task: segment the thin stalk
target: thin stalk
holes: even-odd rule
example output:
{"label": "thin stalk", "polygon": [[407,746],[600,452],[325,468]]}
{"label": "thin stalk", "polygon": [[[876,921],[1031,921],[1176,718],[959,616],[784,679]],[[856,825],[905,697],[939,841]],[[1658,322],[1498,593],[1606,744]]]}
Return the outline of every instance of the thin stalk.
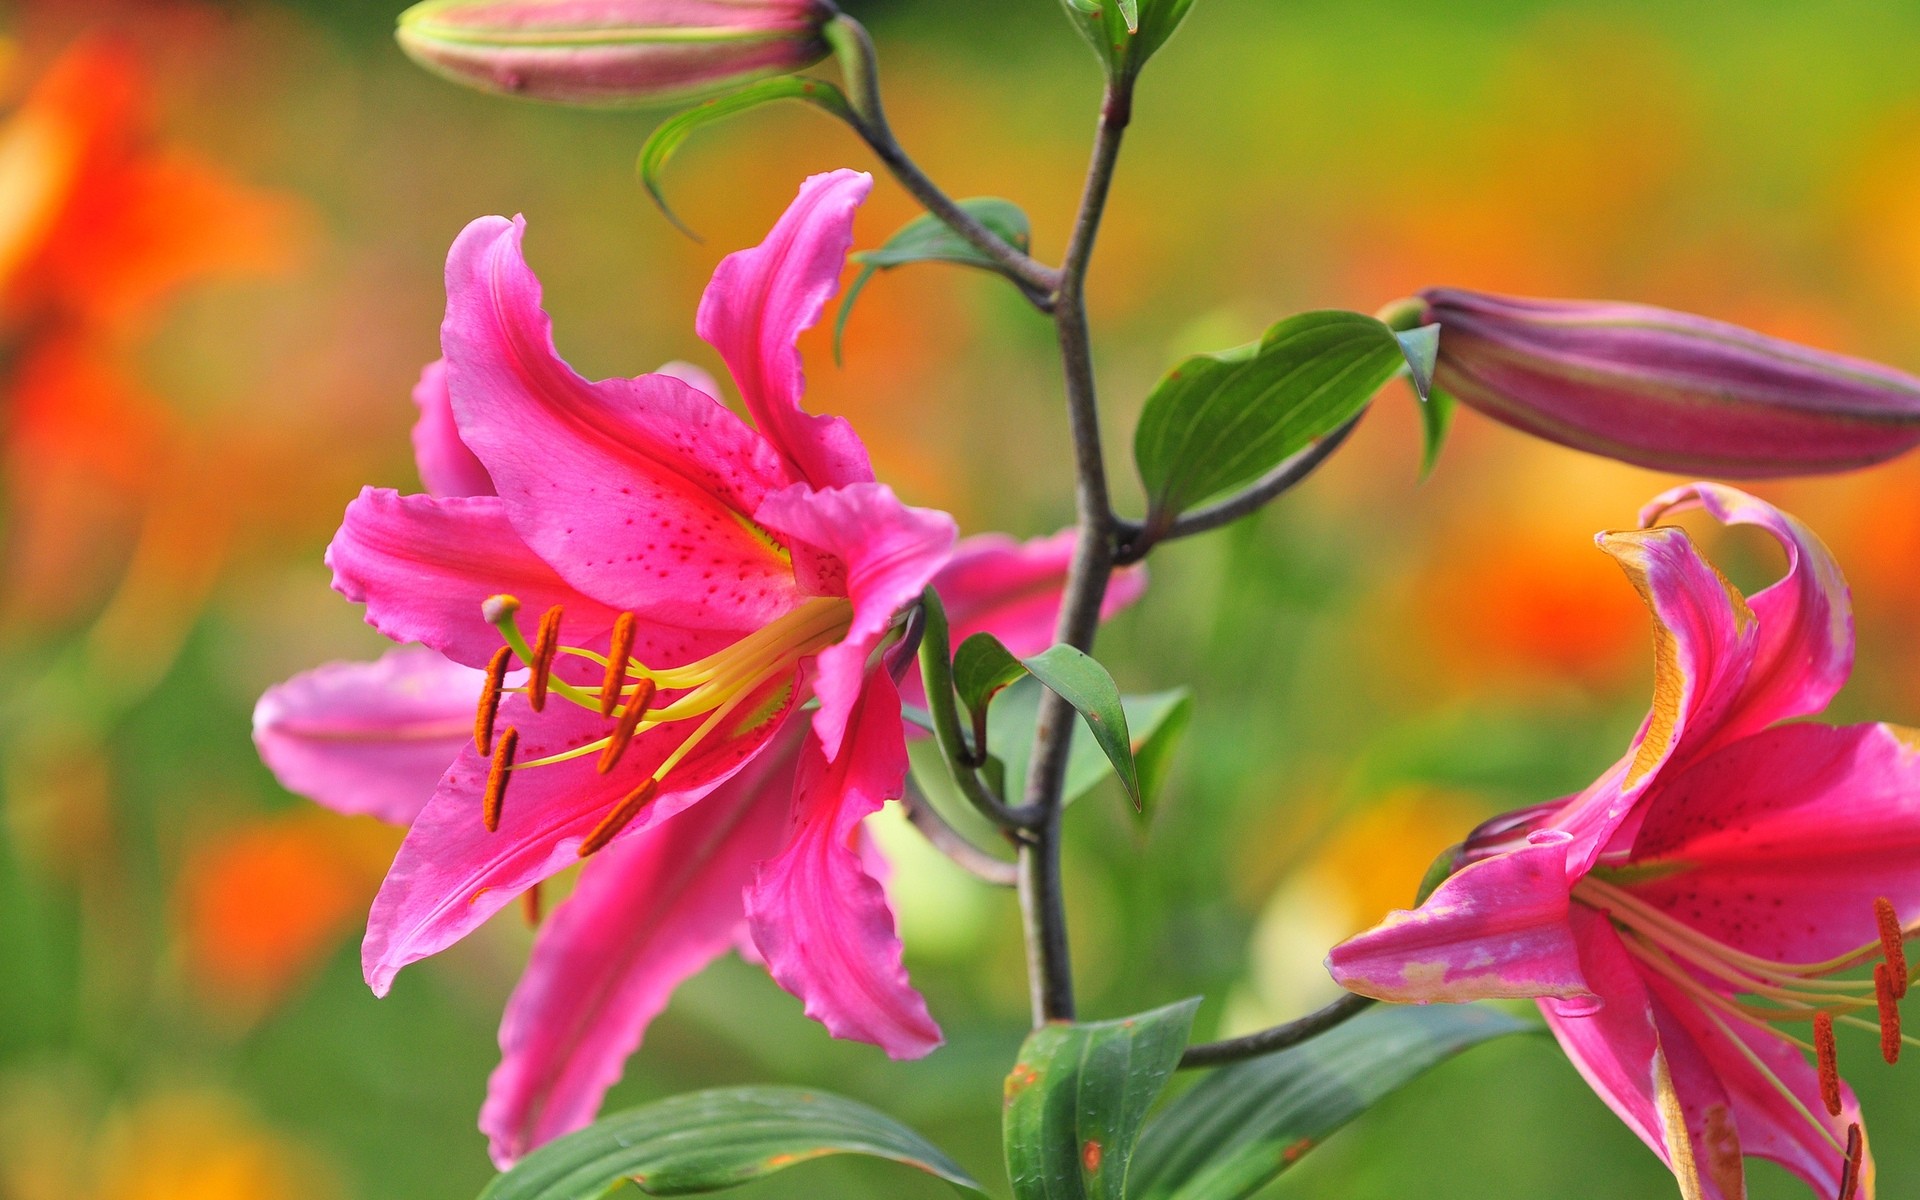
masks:
{"label": "thin stalk", "polygon": [[879,84],[877,57],[870,35],[859,22],[843,13],[826,25],[826,38],[835,49],[851,93],[851,102],[860,122],[854,128],[894,177],[923,207],[996,265],[1040,311],[1052,311],[1052,295],[1059,283],[1058,274],[996,234],[961,207],[929,178],[900,146],[887,121]]}
{"label": "thin stalk", "polygon": [[996,857],[976,845],[948,821],[925,796],[909,783],[901,800],[908,820],[936,850],[961,869],[983,882],[996,887],[1014,887],[1016,882],[1016,863]]}
{"label": "thin stalk", "polygon": [[[1084,192],[1054,298],[1054,317],[1062,359],[1076,469],[1077,540],[1056,628],[1056,641],[1089,651],[1097,629],[1100,609],[1114,565],[1115,527],[1106,477],[1085,300],[1086,275],[1112,183],[1124,132],[1131,115],[1131,82],[1115,78],[1106,93]],[[1074,1018],[1075,1004],[1060,871],[1061,798],[1075,713],[1064,699],[1048,691],[1040,704],[1027,784],[1026,806],[1041,815],[1033,837],[1019,847],[1020,898],[1027,940],[1033,1021],[1035,1025]]]}
{"label": "thin stalk", "polygon": [[1280,1051],[1312,1039],[1347,1021],[1377,1003],[1373,998],[1352,994],[1348,994],[1320,1009],[1299,1019],[1240,1037],[1189,1046],[1178,1063],[1178,1069],[1219,1066]]}

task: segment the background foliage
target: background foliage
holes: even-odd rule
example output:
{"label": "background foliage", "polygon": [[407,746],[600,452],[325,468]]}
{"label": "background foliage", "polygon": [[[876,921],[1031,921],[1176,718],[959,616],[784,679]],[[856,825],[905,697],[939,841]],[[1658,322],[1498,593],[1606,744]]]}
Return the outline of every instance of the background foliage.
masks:
{"label": "background foliage", "polygon": [[[512,919],[412,972],[380,1003],[359,982],[356,934],[395,835],[308,808],[276,790],[245,738],[253,696],[321,657],[363,657],[380,642],[327,587],[319,556],[342,506],[363,480],[412,487],[406,391],[435,348],[444,247],[471,216],[522,211],[568,357],[592,374],[635,373],[676,357],[718,366],[690,331],[697,293],[719,251],[753,241],[807,172],[869,162],[845,131],[798,107],[721,126],[675,159],[667,192],[706,243],[685,241],[651,210],[630,172],[648,117],[541,110],[464,93],[408,66],[388,36],[396,5],[360,0],[100,4],[43,0],[15,14],[12,95],[83,29],[119,28],[153,67],[161,132],[300,202],[281,274],[188,292],[138,342],[138,376],[209,454],[177,558],[218,574],[177,652],[151,644],[178,614],[136,594],[122,618],[154,661],[106,660],[78,687],[38,687],[96,627],[139,522],[78,495],[11,490],[0,599],[5,837],[0,879],[0,1197],[471,1197],[490,1175],[473,1121],[493,1058],[493,1026],[528,939]],[[1729,6],[1496,0],[1419,7],[1364,0],[1204,0],[1147,77],[1091,290],[1114,463],[1145,393],[1178,355],[1252,340],[1287,311],[1377,305],[1425,284],[1644,299],[1907,365],[1920,365],[1920,12],[1895,0]],[[1280,1020],[1328,997],[1324,949],[1410,896],[1429,858],[1482,815],[1577,788],[1617,754],[1643,710],[1650,673],[1643,613],[1590,534],[1623,523],[1666,479],[1525,440],[1464,414],[1434,477],[1418,486],[1419,419],[1396,386],[1333,463],[1287,501],[1220,536],[1165,548],[1148,599],[1106,633],[1101,653],[1129,692],[1199,684],[1189,739],[1143,836],[1113,783],[1072,809],[1067,864],[1084,1013],[1129,1014],[1201,993],[1200,1037]],[[699,1087],[765,1079],[822,1084],[893,1110],[983,1179],[999,1180],[997,1095],[1026,1023],[1016,914],[889,826],[910,963],[951,1041],[920,1065],[831,1041],[759,972],[725,963],[681,992],[611,1101],[615,1107]],[[824,328],[808,344],[815,405],[855,419],[881,470],[911,501],[952,509],[969,529],[1045,533],[1067,521],[1066,437],[1047,330],[999,280],[937,266],[879,274],[847,327],[845,368],[833,367]],[[954,194],[1008,196],[1034,216],[1037,251],[1057,256],[1093,117],[1098,69],[1050,1],[850,3],[879,38],[900,137]],[[1447,1065],[1377,1108],[1274,1188],[1275,1196],[1366,1197],[1665,1196],[1671,1181],[1543,1039],[1508,1039]],[[1920,582],[1920,462],[1863,476],[1760,489],[1820,528],[1847,567],[1859,603],[1862,665],[1839,710],[1920,724],[1920,655],[1909,597]],[[1920,1172],[1920,1106],[1867,1046],[1842,1046],[1889,1180]],[[944,1196],[940,1183],[851,1160],[810,1164],[748,1188],[746,1196]],[[872,247],[913,214],[884,182],[859,226]],[[1719,541],[1751,584],[1775,565],[1738,536]],[[27,570],[46,543],[84,549],[59,570]],[[1756,1197],[1795,1195],[1781,1174],[1756,1166]]]}

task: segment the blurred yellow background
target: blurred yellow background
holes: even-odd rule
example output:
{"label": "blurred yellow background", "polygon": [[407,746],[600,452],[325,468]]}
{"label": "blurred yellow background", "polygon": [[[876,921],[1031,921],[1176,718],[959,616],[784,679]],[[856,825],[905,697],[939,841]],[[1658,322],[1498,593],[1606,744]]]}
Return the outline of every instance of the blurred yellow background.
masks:
{"label": "blurred yellow background", "polygon": [[[436,349],[444,250],[471,217],[522,212],[564,353],[588,375],[634,374],[676,357],[719,367],[691,330],[699,290],[721,253],[756,241],[806,173],[874,163],[848,133],[807,110],[765,110],[700,135],[668,169],[668,195],[705,241],[683,239],[650,206],[631,173],[650,115],[544,109],[462,92],[407,64],[389,37],[398,5],[365,0],[151,3],[42,0],[16,9],[1,70],[12,121],[0,139],[0,427],[5,511],[0,516],[0,788],[0,1199],[471,1197],[490,1175],[473,1121],[527,933],[514,919],[414,970],[377,1003],[358,978],[357,931],[397,836],[281,794],[251,751],[247,713],[261,688],[324,658],[367,658],[381,642],[328,587],[320,552],[361,482],[413,488],[408,388]],[[1131,511],[1130,423],[1148,387],[1178,354],[1238,344],[1294,310],[1379,305],[1424,285],[1650,300],[1916,369],[1920,350],[1920,7],[1893,1],[1722,4],[1204,0],[1148,73],[1091,287],[1110,455]],[[1107,791],[1073,810],[1067,866],[1084,1011],[1112,1015],[1205,993],[1204,1028],[1239,1029],[1287,1017],[1331,993],[1319,961],[1330,943],[1407,901],[1430,857],[1485,814],[1577,789],[1617,755],[1643,711],[1651,669],[1644,613],[1592,539],[1672,480],[1529,441],[1464,412],[1434,477],[1420,485],[1417,414],[1397,383],[1329,467],[1262,517],[1156,554],[1148,599],[1110,628],[1101,655],[1133,691],[1194,684],[1198,711],[1162,809],[1144,838]],[[611,1103],[761,1078],[827,1084],[899,1111],[983,1178],[998,1178],[997,1093],[1025,1023],[1025,988],[1012,899],[985,893],[890,826],[909,961],[951,1042],[917,1065],[831,1041],[760,973],[726,962],[679,993]],[[1049,330],[997,279],[922,266],[878,277],[850,322],[843,369],[809,336],[812,406],[852,417],[886,477],[912,502],[950,508],[970,531],[1050,532],[1070,517],[1065,432]],[[874,0],[846,5],[876,33],[892,119],[911,152],[954,195],[1005,195],[1034,216],[1038,254],[1057,258],[1084,166],[1098,70],[1051,0]],[[1671,1195],[1669,1178],[1542,1039],[1492,1046],[1408,1088],[1284,1178],[1275,1196],[1625,1199]],[[1809,520],[1832,543],[1856,590],[1862,665],[1837,712],[1920,724],[1920,463],[1760,490]],[[1920,1092],[1866,1047],[1843,1046],[1891,1194],[1920,1171]],[[747,1190],[746,1196],[936,1197],[941,1186],[881,1165],[819,1163]],[[880,243],[914,209],[884,180],[860,220],[861,245]],[[1711,542],[1749,585],[1777,569],[1760,543],[1733,536]],[[1763,1165],[1752,1188],[1759,1199],[1803,1194]]]}

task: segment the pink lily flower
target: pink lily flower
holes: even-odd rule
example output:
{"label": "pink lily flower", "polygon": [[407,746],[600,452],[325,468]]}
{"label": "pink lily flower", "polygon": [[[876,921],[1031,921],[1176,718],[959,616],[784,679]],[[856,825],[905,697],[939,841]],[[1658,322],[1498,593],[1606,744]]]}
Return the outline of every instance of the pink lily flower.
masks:
{"label": "pink lily flower", "polygon": [[[1776,1160],[1825,1196],[1872,1196],[1873,1176],[1857,1105],[1834,1066],[1834,1026],[1875,1031],[1890,1062],[1901,1049],[1898,1002],[1910,978],[1903,943],[1916,932],[1894,914],[1920,911],[1920,736],[1886,724],[1781,723],[1821,711],[1849,676],[1855,651],[1849,593],[1831,554],[1805,525],[1761,500],[1723,485],[1696,483],[1660,495],[1641,514],[1643,529],[1599,535],[1655,616],[1656,674],[1653,708],[1625,756],[1581,794],[1488,821],[1464,845],[1460,867],[1414,911],[1402,911],[1332,951],[1328,967],[1345,988],[1385,1000],[1416,1003],[1535,997],[1560,1044],[1598,1094],[1671,1168],[1688,1200],[1735,1200],[1744,1195],[1743,1154]],[[1722,522],[1761,527],[1786,549],[1786,576],[1745,597],[1704,560],[1681,529],[1656,522],[1697,505]]]}
{"label": "pink lily flower", "polygon": [[[469,225],[450,253],[443,359],[422,373],[413,443],[428,496],[369,489],[352,505],[328,555],[339,591],[366,606],[369,623],[407,646],[371,664],[330,664],[267,691],[254,714],[260,753],[287,787],[337,809],[412,826],[371,912],[363,959],[369,984],[382,995],[401,966],[446,947],[554,873],[590,857],[575,889],[543,927],[500,1030],[503,1055],[480,1120],[500,1165],[587,1122],[677,985],[731,948],[755,957],[831,1031],[906,1058],[933,1050],[941,1035],[903,969],[892,910],[870,869],[860,822],[901,791],[907,766],[900,694],[879,652],[902,612],[931,581],[965,632],[989,628],[1021,654],[1046,646],[1072,548],[1071,534],[1023,544],[995,536],[957,544],[947,515],[904,506],[873,479],[864,448],[845,421],[805,414],[796,341],[835,291],[869,176],[845,171],[811,178],[763,245],[723,260],[701,306],[697,330],[722,353],[758,429],[716,402],[713,381],[680,363],[632,380],[584,381],[555,355],[538,285],[519,254],[520,224],[489,217]],[[1116,579],[1108,611],[1137,599],[1145,577],[1135,570]],[[544,613],[530,642],[517,614]]]}

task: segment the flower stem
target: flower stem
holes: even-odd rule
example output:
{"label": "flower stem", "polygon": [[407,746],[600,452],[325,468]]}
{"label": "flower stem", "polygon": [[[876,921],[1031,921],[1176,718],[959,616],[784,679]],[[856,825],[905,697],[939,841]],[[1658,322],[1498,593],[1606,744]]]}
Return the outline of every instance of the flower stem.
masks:
{"label": "flower stem", "polygon": [[894,135],[886,117],[878,80],[877,56],[869,34],[859,22],[843,14],[829,22],[825,32],[838,57],[859,120],[854,128],[899,183],[930,213],[990,260],[1042,311],[1052,311],[1052,295],[1059,283],[1058,274],[1005,240],[958,205],[906,154]]}
{"label": "flower stem", "polygon": [[1218,1066],[1280,1051],[1312,1039],[1338,1026],[1377,1003],[1373,998],[1352,994],[1348,994],[1318,1010],[1296,1020],[1237,1038],[1189,1046],[1177,1064],[1180,1069]]}
{"label": "flower stem", "polygon": [[932,847],[961,869],[983,882],[996,887],[1013,887],[1016,882],[1016,863],[996,857],[981,848],[957,829],[909,781],[902,802],[907,819]]}
{"label": "flower stem", "polygon": [[[1054,640],[1090,651],[1115,555],[1115,522],[1108,491],[1085,301],[1085,280],[1131,111],[1131,81],[1115,78],[1106,92],[1083,197],[1054,296],[1054,318],[1062,358],[1076,470],[1077,537]],[[1032,1010],[1035,1025],[1074,1018],[1073,984],[1060,874],[1060,836],[1063,786],[1075,713],[1067,701],[1049,691],[1042,696],[1027,783],[1026,806],[1041,814],[1032,838],[1020,846],[1020,898],[1027,939]]]}
{"label": "flower stem", "polygon": [[1010,807],[992,793],[978,774],[978,763],[959,723],[953,683],[949,628],[944,609],[936,591],[930,586],[924,591],[920,607],[922,628],[919,650],[922,678],[935,737],[948,773],[965,798],[988,819],[1003,829],[1020,829],[1034,825],[1039,810]]}

